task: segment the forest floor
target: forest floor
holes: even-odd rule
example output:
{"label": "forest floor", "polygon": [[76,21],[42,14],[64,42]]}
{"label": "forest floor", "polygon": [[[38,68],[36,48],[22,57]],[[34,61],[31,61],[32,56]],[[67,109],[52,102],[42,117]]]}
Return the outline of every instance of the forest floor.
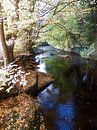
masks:
{"label": "forest floor", "polygon": [[[49,84],[53,82],[54,80],[51,75],[36,71],[35,66],[36,68],[36,63],[30,60],[30,61],[26,59],[25,61],[19,59],[19,62],[18,60],[13,64],[9,65],[6,69],[2,68],[0,70],[0,79],[5,79],[5,81],[0,80],[0,122],[0,130],[12,130],[10,129],[17,130],[44,130],[45,128],[45,126],[43,122],[43,117],[41,112],[40,109],[38,101],[35,98],[35,96],[37,96],[39,92],[49,85]],[[5,69],[7,74],[4,73]],[[11,81],[9,80],[10,78],[11,80]],[[23,83],[26,82],[26,84]]]}

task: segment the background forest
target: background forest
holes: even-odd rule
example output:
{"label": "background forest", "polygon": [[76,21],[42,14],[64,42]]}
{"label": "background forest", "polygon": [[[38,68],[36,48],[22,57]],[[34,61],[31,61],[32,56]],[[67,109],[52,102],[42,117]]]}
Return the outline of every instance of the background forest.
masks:
{"label": "background forest", "polygon": [[[0,36],[1,43],[6,41],[7,46],[10,46],[14,44],[14,52],[16,54],[23,53],[29,51],[35,46],[40,43],[46,41],[50,44],[58,48],[65,49],[70,49],[76,47],[88,47],[88,49],[82,52],[83,57],[84,56],[88,56],[96,49],[96,45],[97,37],[96,39],[97,31],[96,27],[97,25],[97,16],[96,11],[97,13],[97,7],[96,9],[97,4],[96,0],[45,0],[1,0],[0,9],[1,25],[3,21],[4,29],[4,33],[3,42],[2,40],[2,36]],[[0,27],[0,35],[2,35],[2,30]],[[12,57],[14,56],[9,56],[12,62]],[[7,54],[7,58],[8,56],[9,55],[13,55],[11,54]],[[8,51],[12,53],[13,53],[13,51]],[[1,47],[0,47],[1,50],[3,48]],[[5,41],[4,39],[5,36]]]}

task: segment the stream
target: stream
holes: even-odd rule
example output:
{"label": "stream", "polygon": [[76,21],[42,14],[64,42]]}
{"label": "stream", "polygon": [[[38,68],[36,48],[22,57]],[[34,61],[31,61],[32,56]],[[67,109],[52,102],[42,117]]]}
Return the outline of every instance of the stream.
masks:
{"label": "stream", "polygon": [[[43,51],[43,53],[36,56],[36,60],[39,61],[39,71],[47,73],[50,73],[55,79],[54,83],[50,85],[45,89],[41,92],[39,94],[37,98],[40,104],[41,108],[42,111],[45,118],[45,122],[46,128],[48,130],[97,130],[97,91],[94,91],[84,85],[84,86],[79,83],[79,77],[75,70],[76,69],[71,69],[73,65],[70,60],[64,60],[56,55],[60,52],[56,49],[51,46],[39,46],[41,47],[37,48],[37,51]],[[83,80],[87,77],[83,76]]]}

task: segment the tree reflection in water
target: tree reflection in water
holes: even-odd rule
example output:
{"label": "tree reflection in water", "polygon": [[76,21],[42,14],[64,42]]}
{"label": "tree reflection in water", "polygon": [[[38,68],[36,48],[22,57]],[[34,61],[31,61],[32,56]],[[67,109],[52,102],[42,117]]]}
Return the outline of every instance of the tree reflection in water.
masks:
{"label": "tree reflection in water", "polygon": [[[47,59],[45,63],[46,66],[44,67],[46,70],[48,72],[52,74],[56,80],[56,81],[43,91],[39,94],[38,99],[38,100],[40,103],[45,115],[48,119],[49,122],[51,122],[49,125],[52,123],[53,127],[53,129],[51,130],[67,130],[71,129],[73,130],[73,119],[75,114],[74,109],[73,99],[72,96],[73,91],[73,86],[69,79],[71,77],[68,74],[68,68],[67,70],[66,66],[71,67],[71,65],[68,65],[68,62],[61,64],[59,63],[61,62],[56,63],[56,59],[50,59],[50,62],[48,63]],[[40,67],[41,69],[41,64]],[[64,68],[65,65],[65,70]],[[48,68],[50,67],[51,69]],[[49,126],[48,127],[49,129]]]}
{"label": "tree reflection in water", "polygon": [[[46,126],[47,130],[97,130],[97,91],[91,91],[88,86],[87,90],[86,87],[87,87],[84,82],[84,86],[79,85],[77,84],[78,79],[80,80],[75,70],[76,69],[72,69],[72,63],[71,65],[70,61],[65,61],[55,57],[57,56],[53,56],[44,60],[45,66],[43,68],[46,70],[42,70],[49,73],[53,75],[55,79],[55,82],[39,94],[38,99],[40,103],[44,114],[46,119]],[[82,81],[85,82],[86,82],[87,78],[85,75],[82,77]],[[80,65],[83,69],[80,70],[85,72],[86,65],[86,63],[85,66]],[[41,67],[41,63],[40,66]]]}
{"label": "tree reflection in water", "polygon": [[62,103],[58,101],[60,95],[59,90],[58,88],[54,88],[53,85],[51,85],[39,94],[38,99],[44,112],[47,117],[48,118],[49,118],[52,123],[55,130],[67,130],[71,129],[73,130],[73,119],[75,114],[74,110],[74,106],[73,102],[69,100],[70,101]]}

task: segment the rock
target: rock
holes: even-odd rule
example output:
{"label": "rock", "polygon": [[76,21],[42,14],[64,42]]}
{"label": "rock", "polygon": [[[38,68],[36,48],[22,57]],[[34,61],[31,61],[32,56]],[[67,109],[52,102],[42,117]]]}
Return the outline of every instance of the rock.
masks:
{"label": "rock", "polygon": [[28,126],[29,120],[34,120],[35,109],[36,110],[38,108],[39,104],[33,99],[27,95],[25,94],[20,94],[20,95],[14,98],[11,97],[5,100],[0,101],[0,129],[10,130],[13,129],[18,130],[22,129],[23,130],[28,129]]}
{"label": "rock", "polygon": [[31,70],[29,70],[25,71],[22,67],[15,64],[10,65],[6,67],[8,68],[4,68],[0,70],[0,99],[4,99],[10,97],[14,97],[20,94],[21,93],[25,93],[36,96],[40,90],[41,90],[55,80],[48,74],[42,73],[43,72],[38,72]]}
{"label": "rock", "polygon": [[27,74],[23,69],[24,68],[17,66],[19,65],[14,64],[10,64],[5,68],[0,69],[0,99],[5,99],[5,98],[18,95],[20,93],[21,93],[22,86],[25,86],[27,81],[26,80],[25,78]]}
{"label": "rock", "polygon": [[66,55],[58,54],[58,58],[59,57],[65,60],[70,60],[71,62],[72,59],[70,55]]}
{"label": "rock", "polygon": [[46,86],[54,81],[54,78],[49,74],[47,74],[43,72],[38,72],[39,76],[38,85],[38,90],[39,90]]}
{"label": "rock", "polygon": [[44,42],[39,45],[40,47],[43,46],[49,46],[51,45],[47,43],[49,42],[44,41],[46,42]]}
{"label": "rock", "polygon": [[39,92],[42,90],[54,81],[53,77],[50,75],[42,72],[38,72],[31,70],[28,72],[31,74],[26,76],[26,80],[28,81],[26,86],[22,87],[22,91],[28,93],[26,94],[30,94],[36,96],[38,93]]}

